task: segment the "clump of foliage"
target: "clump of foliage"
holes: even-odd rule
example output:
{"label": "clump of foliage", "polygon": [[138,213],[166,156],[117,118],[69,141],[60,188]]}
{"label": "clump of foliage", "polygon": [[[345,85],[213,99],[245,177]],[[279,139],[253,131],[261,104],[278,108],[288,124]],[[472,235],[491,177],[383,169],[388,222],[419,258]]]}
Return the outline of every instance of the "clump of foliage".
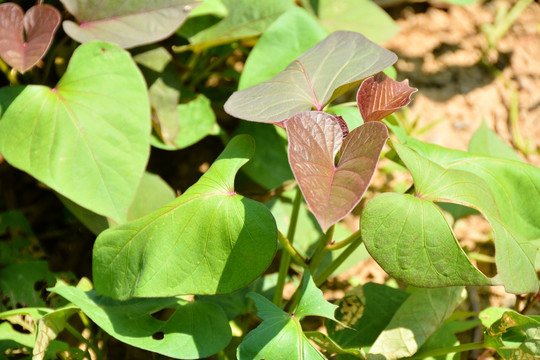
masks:
{"label": "clump of foliage", "polygon": [[[371,39],[379,42],[395,34],[395,23],[371,2],[336,1],[303,2],[303,8],[289,1],[206,0],[202,5],[186,0],[144,2],[61,0],[64,13],[50,5],[37,4],[25,12],[13,2],[0,5],[0,54],[8,83],[0,89],[0,152],[7,163],[29,174],[55,192],[67,208],[97,236],[93,249],[92,279],[70,279],[49,272],[46,262],[33,259],[24,251],[37,240],[20,210],[0,213],[1,255],[0,351],[9,358],[106,358],[109,335],[124,343],[171,358],[266,359],[380,359],[450,357],[470,349],[492,349],[504,357],[531,358],[539,355],[538,318],[503,308],[486,308],[480,314],[457,311],[467,294],[465,286],[503,285],[508,292],[527,295],[524,310],[533,306],[538,288],[536,254],[540,237],[540,169],[524,163],[485,126],[478,130],[467,153],[422,142],[408,135],[393,113],[408,105],[415,89],[384,74],[398,57],[357,32],[366,32]],[[160,177],[146,171],[151,146],[172,151],[188,147],[209,135],[220,135],[226,147],[195,184],[178,197]],[[453,233],[452,221],[473,211],[482,214],[492,227],[497,276],[487,276],[475,267]],[[321,289],[328,279],[371,255],[390,276],[409,287],[369,283],[359,285],[333,303],[326,300]],[[381,193],[360,204],[382,159],[413,176],[411,188]],[[269,191],[263,203],[237,193],[235,178],[248,179]],[[365,22],[336,22],[354,9],[352,3],[379,20],[381,28],[371,34]],[[484,343],[460,343],[455,334],[482,325],[485,331]],[[222,129],[214,114],[221,109],[241,122],[233,128]],[[360,218],[358,231],[351,231],[339,223],[355,209]],[[100,331],[90,336],[73,324],[76,314],[86,329],[96,324]],[[244,52],[249,54],[241,72],[225,65],[230,59],[240,62]],[[305,318],[318,317],[325,331],[310,328]],[[46,284],[50,298],[39,297],[39,282]],[[294,284],[294,295],[284,298],[285,283]],[[339,102],[353,90],[357,94],[354,103]],[[64,330],[72,334],[77,342],[62,340]],[[260,36],[253,49],[245,45]]]}

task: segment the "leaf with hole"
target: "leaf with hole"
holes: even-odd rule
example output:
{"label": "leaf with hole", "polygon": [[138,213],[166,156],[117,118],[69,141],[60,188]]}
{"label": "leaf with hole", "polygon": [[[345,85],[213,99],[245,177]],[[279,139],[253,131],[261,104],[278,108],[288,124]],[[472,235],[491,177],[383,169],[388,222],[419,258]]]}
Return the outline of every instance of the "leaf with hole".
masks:
{"label": "leaf with hole", "polygon": [[143,77],[128,53],[114,45],[98,42],[93,42],[79,46],[73,54],[67,70],[54,89],[38,85],[0,89],[0,107],[2,112],[0,123],[0,151],[10,164],[26,172],[64,196],[93,212],[112,218],[117,222],[125,221],[128,209],[134,197],[149,156],[150,116],[147,91]]}
{"label": "leaf with hole", "polygon": [[[119,340],[133,346],[174,358],[191,359],[197,359],[209,356],[217,352],[226,346],[231,338],[231,333],[227,318],[224,312],[218,305],[202,302],[189,302],[176,297],[152,298],[142,298],[120,301],[105,297],[100,295],[93,290],[85,292],[72,286],[58,285],[48,290],[60,295],[81,309],[88,317],[109,334]],[[162,321],[155,313],[166,308],[165,314],[170,316]]]}
{"label": "leaf with hole", "polygon": [[167,296],[185,294],[207,294],[228,293],[247,285],[263,273],[271,262],[277,247],[277,228],[270,211],[262,204],[236,194],[234,190],[234,178],[240,167],[246,163],[253,154],[254,144],[253,139],[245,134],[232,139],[223,152],[199,181],[173,202],[142,218],[104,231],[96,241],[93,254],[93,272],[96,289],[99,293],[117,298]]}
{"label": "leaf with hole", "polygon": [[32,7],[24,15],[22,8],[18,5],[14,3],[5,3],[0,5],[0,55],[5,62],[20,72],[23,73],[30,69],[38,63],[48,50],[61,19],[60,12],[55,8],[49,5],[39,4]]}
{"label": "leaf with hole", "polygon": [[356,96],[358,108],[365,122],[372,121],[378,121],[406,106],[410,103],[412,94],[418,90],[408,85],[408,80],[398,82],[387,76],[382,72],[363,81],[359,89]]}
{"label": "leaf with hole", "polygon": [[130,48],[141,45],[148,44],[167,38],[175,32],[199,3],[193,0],[171,0],[137,1],[111,0],[107,1],[95,0],[60,0],[66,9],[76,18],[77,23],[69,20],[63,22],[64,31],[72,38],[79,42],[84,43],[94,40],[99,40],[114,43],[123,48]]}
{"label": "leaf with hole", "polygon": [[284,70],[269,80],[245,89],[233,93],[224,106],[226,112],[238,118],[258,122],[271,122],[276,123],[284,120],[299,112],[312,109],[321,110],[330,102],[348,90],[358,85],[360,81],[369,76],[381,71],[394,63],[397,59],[395,54],[386,50],[357,33],[340,31],[333,33],[298,57]]}
{"label": "leaf with hole", "polygon": [[373,175],[383,147],[388,137],[388,133],[385,124],[374,122],[367,123],[355,129],[349,135],[346,125],[343,120],[327,113],[312,111],[299,113],[293,116],[284,123],[289,139],[289,160],[293,172],[306,201],[324,231],[347,215],[360,201],[370,182]]}

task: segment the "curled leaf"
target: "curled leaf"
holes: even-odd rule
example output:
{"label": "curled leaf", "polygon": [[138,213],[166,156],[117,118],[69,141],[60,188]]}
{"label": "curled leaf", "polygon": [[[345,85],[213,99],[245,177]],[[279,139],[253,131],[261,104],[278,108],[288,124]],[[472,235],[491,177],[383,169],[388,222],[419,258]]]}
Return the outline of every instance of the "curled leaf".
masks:
{"label": "curled leaf", "polygon": [[399,83],[381,72],[367,79],[361,84],[357,94],[357,102],[361,115],[365,122],[372,121],[378,121],[406,106],[411,102],[411,96],[418,89],[410,87],[407,79]]}
{"label": "curled leaf", "polygon": [[[0,6],[0,55],[5,62],[20,72],[23,73],[32,68],[44,56],[48,49],[61,19],[60,12],[51,6],[39,4],[31,8],[24,14],[22,8],[18,5],[14,3],[5,3]],[[26,42],[25,40],[24,31],[26,34]]]}

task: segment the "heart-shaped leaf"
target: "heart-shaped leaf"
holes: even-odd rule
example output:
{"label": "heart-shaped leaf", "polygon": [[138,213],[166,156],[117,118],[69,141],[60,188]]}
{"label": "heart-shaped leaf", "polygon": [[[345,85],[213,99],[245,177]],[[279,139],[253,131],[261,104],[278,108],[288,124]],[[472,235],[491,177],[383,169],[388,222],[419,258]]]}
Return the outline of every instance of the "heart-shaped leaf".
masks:
{"label": "heart-shaped leaf", "polygon": [[122,299],[134,296],[144,297],[167,296],[183,294],[211,294],[232,292],[248,284],[264,272],[273,258],[277,244],[277,228],[270,211],[262,204],[243,197],[234,192],[234,176],[253,154],[254,146],[253,139],[245,134],[232,139],[224,151],[197,183],[170,204],[141,219],[106,230],[96,240],[93,256],[93,272],[96,290],[102,294]]}
{"label": "heart-shaped leaf", "polygon": [[79,24],[68,20],[63,22],[64,31],[72,38],[82,43],[94,40],[99,40],[117,44],[123,48],[129,48],[158,41],[167,38],[177,30],[198,3],[193,0],[170,0],[138,1],[110,0],[106,1],[98,0],[60,0],[66,8],[77,20]]}
{"label": "heart-shaped leaf", "polygon": [[395,54],[368,40],[359,33],[339,31],[331,34],[299,57],[283,71],[269,80],[245,89],[233,93],[224,106],[226,113],[241,119],[259,122],[280,122],[299,112],[313,109],[321,110],[332,100],[358,84],[364,78],[381,71],[394,63],[397,59]]}
{"label": "heart-shaped leaf", "polygon": [[[225,347],[231,339],[231,333],[226,314],[218,305],[207,302],[189,302],[176,297],[133,299],[126,301],[120,301],[105,297],[100,295],[93,290],[87,292],[72,286],[58,285],[48,290],[60,295],[78,307],[101,328],[117,339],[130,345],[175,358],[188,359],[197,359],[204,358],[213,354]],[[173,313],[166,321],[151,316],[162,309],[168,309]]]}
{"label": "heart-shaped leaf", "polygon": [[[5,3],[0,5],[0,55],[4,60],[8,64],[20,72],[23,73],[31,68],[44,56],[48,49],[61,19],[61,15],[57,9],[49,5],[38,4],[30,8],[23,16],[23,11],[20,6],[14,3]],[[26,32],[26,41],[23,33]]]}
{"label": "heart-shaped leaf", "polygon": [[256,360],[260,359],[273,360],[289,359],[294,360],[310,359],[324,360],[323,356],[309,341],[303,332],[300,322],[301,319],[308,315],[321,316],[335,321],[334,313],[337,307],[324,299],[321,290],[317,288],[309,272],[304,275],[304,281],[302,285],[302,295],[296,310],[292,315],[283,311],[261,295],[254,293],[247,295],[253,299],[257,308],[259,317],[263,318],[263,323],[247,335],[237,351],[238,360]]}
{"label": "heart-shaped leaf", "polygon": [[365,122],[382,120],[383,118],[408,105],[411,100],[411,95],[418,90],[408,85],[408,80],[398,82],[381,72],[376,75],[365,80],[361,85],[357,94],[357,102],[361,115]]}
{"label": "heart-shaped leaf", "polygon": [[[337,117],[323,112],[312,111],[299,113],[284,122],[289,139],[289,163],[306,201],[324,231],[347,215],[360,201],[372,178],[383,147],[388,137],[388,132],[384,124],[375,122],[367,123],[357,128],[347,135],[343,128],[347,129],[345,123]],[[339,151],[339,158],[335,158]]]}
{"label": "heart-shaped leaf", "polygon": [[118,222],[124,221],[144,171],[149,154],[150,122],[150,112],[145,82],[140,72],[128,53],[114,45],[98,42],[92,42],[79,47],[73,54],[66,72],[54,89],[35,85],[0,89],[0,106],[2,113],[0,124],[0,151],[10,164],[28,173],[71,200],[94,212],[111,218]]}

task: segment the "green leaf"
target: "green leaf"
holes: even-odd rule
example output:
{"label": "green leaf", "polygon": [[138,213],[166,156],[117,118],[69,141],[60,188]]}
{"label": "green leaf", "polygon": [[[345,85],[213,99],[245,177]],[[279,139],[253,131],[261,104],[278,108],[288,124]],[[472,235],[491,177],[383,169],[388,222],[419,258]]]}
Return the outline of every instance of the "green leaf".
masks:
{"label": "green leaf", "polygon": [[287,181],[294,179],[288,160],[287,153],[287,140],[277,132],[281,130],[273,125],[248,122],[242,121],[234,135],[243,134],[248,134],[254,138],[256,145],[255,152],[251,161],[242,168],[242,171],[248,175],[253,180],[262,186],[267,189],[274,189],[279,187]]}
{"label": "green leaf", "polygon": [[336,318],[348,327],[326,320],[326,326],[331,339],[346,349],[365,347],[371,345],[388,324],[397,310],[408,297],[408,293],[398,289],[394,289],[387,286],[374,283],[368,283],[363,286],[356,288],[349,292],[341,299],[337,302],[338,308]]}
{"label": "green leaf", "polygon": [[466,321],[445,321],[440,328],[431,334],[415,355],[418,358],[423,358],[431,360],[459,360],[460,356],[456,353],[446,353],[446,355],[434,356],[428,356],[438,350],[456,346],[460,344],[458,337],[455,334],[470,330],[478,326],[480,322],[477,320],[470,320]]}
{"label": "green leaf", "polygon": [[511,160],[520,161],[521,160],[514,150],[483,122],[473,135],[469,142],[468,149],[469,152],[473,153]]}
{"label": "green leaf", "polygon": [[47,261],[36,261],[38,260],[21,263],[16,263],[0,269],[0,311],[23,307],[36,307],[47,306],[42,296],[41,291],[47,286],[53,285],[55,281],[55,277],[53,273],[48,270],[48,265]]}
{"label": "green leaf", "polygon": [[308,271],[304,276],[304,281],[302,285],[302,296],[295,312],[291,315],[283,311],[261,295],[254,293],[247,295],[253,299],[258,310],[258,314],[264,322],[247,335],[238,349],[237,355],[239,360],[257,359],[274,360],[288,359],[292,360],[301,359],[325,359],[322,355],[309,341],[303,332],[299,320],[308,315],[322,316],[334,320],[334,313],[337,306],[331,304],[324,299],[321,291],[316,287]]}
{"label": "green leaf", "polygon": [[248,284],[264,272],[273,258],[277,244],[277,229],[271,213],[264,205],[234,193],[234,178],[239,168],[249,160],[254,150],[253,140],[248,136],[242,135],[232,139],[220,156],[198,182],[170,204],[141,219],[110,229],[100,234],[95,244],[93,256],[93,272],[96,290],[102,294],[125,300],[133,296],[167,296],[185,294],[211,294],[232,292]]}
{"label": "green leaf", "polygon": [[399,32],[399,28],[389,15],[374,2],[370,0],[320,0],[318,3],[318,9],[317,13],[321,23],[328,32],[343,30],[353,31],[361,33],[369,39],[377,43],[381,43],[390,39]]}
{"label": "green leaf", "polygon": [[249,54],[241,75],[238,88],[240,90],[267,80],[276,75],[305,51],[326,37],[327,33],[315,19],[300,7],[294,7],[282,15],[265,31]]}
{"label": "green leaf", "polygon": [[216,24],[197,33],[189,38],[190,45],[185,48],[198,52],[206,48],[226,43],[245,38],[258,36],[283,13],[294,6],[291,0],[261,0],[257,1],[245,0],[222,0],[223,4],[228,8],[228,15]]}
{"label": "green leaf", "polygon": [[378,359],[382,355],[391,360],[411,356],[422,346],[428,337],[438,329],[443,323],[445,319],[451,315],[454,310],[466,297],[466,291],[461,287],[449,287],[447,288],[425,289],[416,289],[403,303],[383,332],[379,336],[371,348],[368,354],[368,358]]}
{"label": "green leaf", "polygon": [[65,8],[76,18],[78,23],[68,20],[63,22],[64,31],[72,38],[83,43],[94,40],[99,40],[117,44],[121,47],[128,48],[151,43],[167,38],[177,30],[197,4],[195,0],[162,0],[126,2],[122,0],[110,0],[105,2],[98,0],[60,0]]}
{"label": "green leaf", "polygon": [[400,280],[412,285],[426,287],[465,285],[489,285],[494,283],[473,266],[461,248],[441,211],[430,201],[407,194],[385,193],[377,196],[369,202],[362,213],[361,224],[362,234],[366,247],[372,256],[383,268],[387,273]]}
{"label": "green leaf", "polygon": [[202,4],[198,6],[192,11],[189,16],[190,18],[195,17],[207,15],[214,15],[219,17],[223,17],[227,15],[228,11],[226,7],[223,2],[224,1],[218,0],[202,0]]}
{"label": "green leaf", "polygon": [[[485,346],[494,349],[505,359],[537,359],[540,355],[540,321],[532,317],[523,315],[514,311],[505,309],[495,311],[500,313],[503,310],[507,310],[500,314],[496,320],[486,329]],[[480,313],[479,318],[486,316],[493,317],[493,308],[488,308]]]}
{"label": "green leaf", "polygon": [[53,311],[45,315],[38,320],[34,318],[34,321],[37,321],[37,332],[35,342],[33,346],[33,360],[42,359],[46,351],[50,344],[64,329],[68,319],[72,315],[77,312],[77,308],[72,305],[68,305],[67,307]]}
{"label": "green leaf", "polygon": [[187,103],[178,105],[177,109],[180,122],[180,129],[178,135],[174,141],[177,148],[181,149],[193,145],[208,135],[214,132],[216,127],[217,127],[216,118],[211,106],[211,102],[205,95],[199,95],[195,98]]}
{"label": "green leaf", "polygon": [[359,84],[362,79],[381,71],[394,63],[397,59],[395,54],[371,42],[358,33],[341,31],[333,33],[301,55],[284,70],[270,80],[233,93],[224,106],[226,112],[237,118],[258,122],[280,122],[299,112],[314,109],[321,111],[331,101],[348,90]]}
{"label": "green leaf", "polygon": [[457,203],[477,209],[487,218],[493,229],[496,251],[495,258],[499,274],[496,281],[501,282],[508,292],[517,293],[538,292],[538,281],[534,265],[537,248],[530,240],[540,237],[540,225],[537,220],[540,216],[540,208],[534,204],[540,202],[540,169],[524,163],[489,157],[475,156],[422,143],[408,138],[406,142],[408,147],[395,143],[393,144],[413,176],[417,195],[426,200]]}
{"label": "green leaf", "polygon": [[328,353],[333,354],[341,354],[354,356],[354,358],[365,359],[365,355],[362,350],[350,349],[343,349],[340,345],[335,342],[327,335],[317,331],[304,331],[305,336],[314,342],[318,346],[323,349]]}
{"label": "green leaf", "polygon": [[[94,290],[86,292],[71,286],[60,286],[48,289],[62,296],[78,307],[93,321],[101,328],[115,338],[130,345],[175,358],[190,359],[196,359],[206,357],[215,353],[225,347],[231,339],[231,332],[226,315],[218,305],[202,302],[189,302],[176,297],[131,299],[127,301],[120,301],[98,295]],[[173,313],[167,320],[159,320],[151,315],[163,309],[170,309]]]}
{"label": "green leaf", "polygon": [[44,86],[32,85],[19,89],[20,93],[8,106],[6,102],[12,98],[13,90],[8,91],[0,90],[2,117],[0,121],[0,151],[9,163],[33,176],[67,198],[92,211],[111,218],[118,222],[124,221],[147,162],[149,151],[150,115],[145,83],[139,71],[128,53],[111,44],[93,42],[81,46],[74,52],[66,72],[54,90]]}
{"label": "green leaf", "polygon": [[364,123],[361,115],[357,107],[346,107],[337,105],[337,106],[330,107],[326,109],[326,112],[336,115],[341,116],[346,123],[350,131],[351,131],[360,126]]}
{"label": "green leaf", "polygon": [[[4,266],[27,260],[32,260],[33,258],[30,251],[31,245],[30,239],[35,237],[26,218],[22,212],[13,210],[0,213],[0,235],[2,235],[2,241],[0,241],[0,267],[6,267]],[[8,233],[7,229],[11,229],[11,232]]]}

